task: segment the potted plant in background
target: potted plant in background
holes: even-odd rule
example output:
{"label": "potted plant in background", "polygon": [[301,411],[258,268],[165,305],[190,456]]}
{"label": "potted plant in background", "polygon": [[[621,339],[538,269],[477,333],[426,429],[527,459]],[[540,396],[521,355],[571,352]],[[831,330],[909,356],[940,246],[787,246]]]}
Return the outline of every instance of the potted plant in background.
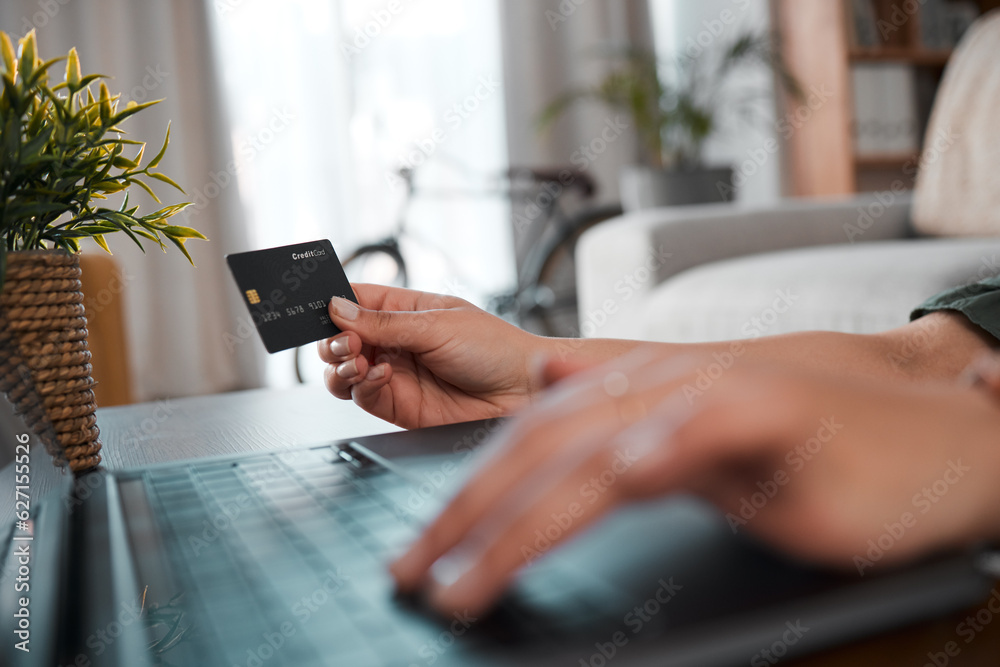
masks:
{"label": "potted plant in background", "polygon": [[[144,143],[122,137],[121,122],[155,103],[120,105],[102,81],[96,98],[91,87],[104,77],[95,74],[83,75],[75,48],[65,57],[44,61],[38,56],[34,30],[20,40],[17,55],[8,35],[0,31],[0,292],[0,388],[37,432],[48,435],[46,447],[67,460],[74,472],[93,468],[100,460],[86,323],[80,286],[79,252],[81,239],[89,237],[110,253],[104,235],[121,231],[142,247],[143,238],[165,249],[164,239],[174,244],[191,260],[184,244],[188,238],[206,238],[194,229],[169,224],[168,220],[189,204],[169,205],[146,215],[139,215],[137,206],[128,206],[128,190],[138,186],[160,202],[150,183],[157,180],[184,192],[168,175],[155,171],[169,144],[169,125],[161,150],[143,166]],[[49,87],[49,69],[65,60],[65,80]],[[114,193],[124,193],[122,205],[111,209],[98,204]]]}
{"label": "potted plant in background", "polygon": [[550,125],[572,105],[581,100],[595,100],[628,114],[633,124],[640,148],[639,163],[625,168],[622,173],[620,186],[623,208],[627,211],[658,206],[728,201],[733,191],[731,167],[709,168],[704,163],[704,145],[706,140],[721,129],[725,115],[752,121],[761,118],[759,105],[765,97],[760,90],[727,88],[726,84],[737,74],[751,67],[769,67],[793,96],[801,96],[800,88],[787,69],[767,35],[744,33],[716,53],[706,50],[695,57],[681,57],[662,63],[651,50],[631,49],[611,55],[620,62],[596,87],[568,92],[560,96],[541,113],[540,124],[543,128]]}

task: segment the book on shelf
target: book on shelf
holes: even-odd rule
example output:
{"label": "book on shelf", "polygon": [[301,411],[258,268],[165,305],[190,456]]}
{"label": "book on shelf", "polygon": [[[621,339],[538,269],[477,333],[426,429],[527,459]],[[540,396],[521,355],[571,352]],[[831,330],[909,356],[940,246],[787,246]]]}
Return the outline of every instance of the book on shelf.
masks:
{"label": "book on shelf", "polygon": [[850,8],[851,12],[851,21],[849,25],[852,37],[852,42],[854,46],[865,48],[871,48],[879,46],[881,42],[877,27],[877,19],[874,6],[870,0],[851,0]]}
{"label": "book on shelf", "polygon": [[916,82],[914,68],[904,64],[882,63],[865,63],[856,65],[851,69],[854,106],[854,116],[853,131],[856,157],[866,157],[915,154],[919,147],[919,130],[916,97]]}
{"label": "book on shelf", "polygon": [[[863,49],[872,49],[888,46],[908,46],[913,49],[946,50],[953,48],[980,13],[979,4],[970,0],[919,0],[919,17],[908,3],[889,3],[878,0],[850,0],[847,6],[849,11],[848,27],[852,46]],[[906,35],[910,20],[919,20],[919,44],[909,44]]]}

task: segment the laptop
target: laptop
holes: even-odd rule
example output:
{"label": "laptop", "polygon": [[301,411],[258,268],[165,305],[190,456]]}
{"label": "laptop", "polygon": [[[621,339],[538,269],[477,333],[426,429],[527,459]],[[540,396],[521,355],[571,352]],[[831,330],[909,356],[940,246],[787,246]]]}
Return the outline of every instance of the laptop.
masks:
{"label": "laptop", "polygon": [[674,665],[765,665],[975,604],[987,598],[992,582],[982,569],[982,552],[952,553],[881,574],[834,573],[787,560],[730,528],[723,516],[694,498],[674,497],[622,510],[582,537],[532,562],[489,616],[438,617],[416,600],[396,597],[385,563],[411,540],[460,484],[473,456],[469,444],[487,442],[500,425],[497,421],[474,422],[328,443],[276,452],[176,462],[123,471],[97,471],[75,478],[54,465],[41,440],[0,400],[3,562],[0,571],[0,663],[7,665],[202,665],[254,667],[328,665]]}

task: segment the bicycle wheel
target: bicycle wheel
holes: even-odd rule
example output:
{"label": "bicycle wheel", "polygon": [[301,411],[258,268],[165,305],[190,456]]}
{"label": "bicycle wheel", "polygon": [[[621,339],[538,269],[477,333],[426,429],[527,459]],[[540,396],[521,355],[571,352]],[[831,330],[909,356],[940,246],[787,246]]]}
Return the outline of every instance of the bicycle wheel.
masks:
{"label": "bicycle wheel", "polygon": [[398,243],[394,238],[389,240],[362,246],[349,255],[342,263],[350,282],[360,282],[402,287],[408,287],[408,277],[406,265]]}
{"label": "bicycle wheel", "polygon": [[576,215],[557,237],[553,239],[540,268],[537,281],[533,288],[535,305],[529,313],[535,328],[545,335],[564,337],[580,337],[576,281],[575,248],[581,235],[595,225],[622,214],[621,206],[616,204],[586,210]]}

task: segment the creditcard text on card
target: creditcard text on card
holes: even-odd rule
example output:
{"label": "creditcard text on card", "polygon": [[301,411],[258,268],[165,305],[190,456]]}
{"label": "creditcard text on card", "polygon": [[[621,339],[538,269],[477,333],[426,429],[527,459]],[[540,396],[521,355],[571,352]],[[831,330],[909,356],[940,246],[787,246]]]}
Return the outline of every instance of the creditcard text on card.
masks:
{"label": "creditcard text on card", "polygon": [[225,258],[241,291],[253,322],[268,352],[273,353],[336,335],[341,332],[328,317],[328,306],[331,296],[340,296],[356,302],[356,298],[331,243],[327,239],[312,242],[229,255]]}

